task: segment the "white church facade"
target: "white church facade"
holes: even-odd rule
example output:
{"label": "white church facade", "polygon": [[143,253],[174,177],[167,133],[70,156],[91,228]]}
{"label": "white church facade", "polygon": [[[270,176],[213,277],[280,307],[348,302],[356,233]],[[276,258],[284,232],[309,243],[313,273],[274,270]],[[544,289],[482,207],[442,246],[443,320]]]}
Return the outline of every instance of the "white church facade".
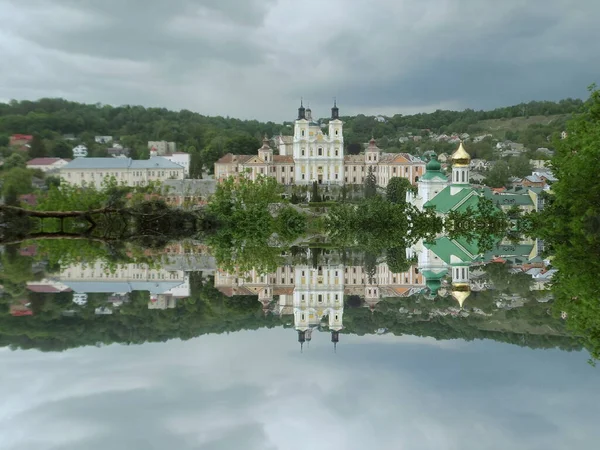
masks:
{"label": "white church facade", "polygon": [[301,102],[294,125],[294,134],[290,136],[278,136],[274,139],[279,154],[275,154],[266,137],[257,155],[240,155],[226,154],[215,163],[215,179],[221,181],[231,176],[245,176],[253,180],[262,175],[274,177],[279,183],[287,185],[306,185],[316,183],[326,185],[363,184],[370,171],[374,173],[377,184],[384,188],[392,177],[404,177],[416,184],[425,171],[425,163],[420,159],[406,153],[384,153],[377,146],[373,138],[365,152],[359,155],[344,155],[343,123],[339,117],[339,109],[335,102],[331,110],[331,117],[328,124],[328,134],[324,133],[320,124],[313,120],[311,108],[304,108]]}

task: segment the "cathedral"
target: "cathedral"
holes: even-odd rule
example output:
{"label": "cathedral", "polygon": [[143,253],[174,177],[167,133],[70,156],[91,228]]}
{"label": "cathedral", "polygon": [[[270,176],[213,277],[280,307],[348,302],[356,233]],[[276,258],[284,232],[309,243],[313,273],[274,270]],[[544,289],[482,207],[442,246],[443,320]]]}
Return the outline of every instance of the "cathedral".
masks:
{"label": "cathedral", "polygon": [[365,151],[358,155],[344,155],[343,123],[339,117],[339,109],[334,101],[328,125],[328,134],[324,133],[321,125],[313,120],[311,108],[305,108],[301,102],[294,125],[294,132],[292,136],[276,136],[275,141],[278,154],[274,154],[267,137],[263,141],[263,146],[257,151],[257,155],[240,155],[226,154],[215,163],[215,180],[222,181],[229,177],[243,175],[253,180],[260,176],[274,177],[280,183],[286,185],[307,185],[315,182],[322,185],[363,184],[370,171],[374,174],[378,186],[386,187],[391,177],[404,177],[416,184],[425,171],[425,163],[420,159],[406,153],[384,153],[377,146],[372,138]]}

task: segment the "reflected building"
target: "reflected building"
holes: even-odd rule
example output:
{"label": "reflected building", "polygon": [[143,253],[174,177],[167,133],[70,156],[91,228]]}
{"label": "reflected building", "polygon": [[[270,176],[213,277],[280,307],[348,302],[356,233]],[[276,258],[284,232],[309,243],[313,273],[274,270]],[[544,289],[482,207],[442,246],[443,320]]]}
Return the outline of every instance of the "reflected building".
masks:
{"label": "reflected building", "polygon": [[298,334],[298,340],[301,346],[311,341],[314,328],[329,330],[334,348],[339,340],[339,333],[343,328],[344,296],[352,295],[361,297],[372,312],[381,299],[387,297],[408,297],[423,290],[425,286],[424,278],[415,267],[404,273],[392,273],[385,262],[377,264],[370,274],[360,265],[347,265],[340,262],[325,262],[319,265],[301,264],[280,266],[272,273],[262,274],[252,270],[243,274],[233,274],[218,269],[215,274],[215,287],[227,296],[244,295],[257,295],[265,314],[270,312],[282,316],[293,316],[293,324]]}
{"label": "reflected building", "polygon": [[151,294],[148,309],[161,309],[174,308],[178,299],[189,297],[190,293],[189,275],[183,270],[179,270],[162,267],[153,267],[147,264],[132,263],[126,264],[121,264],[111,267],[100,261],[90,263],[77,263],[62,269],[54,281],[66,286],[76,294],[91,293],[104,293],[121,298],[134,291],[147,291]]}

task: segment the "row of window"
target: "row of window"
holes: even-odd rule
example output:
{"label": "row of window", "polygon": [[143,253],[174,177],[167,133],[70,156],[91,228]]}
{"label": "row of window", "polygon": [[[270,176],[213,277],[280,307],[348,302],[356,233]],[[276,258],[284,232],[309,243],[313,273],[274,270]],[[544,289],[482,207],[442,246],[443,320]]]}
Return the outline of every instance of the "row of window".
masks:
{"label": "row of window", "polygon": [[[323,156],[324,152],[323,148],[319,147],[317,150],[317,156]],[[305,156],[305,152],[306,153],[304,148],[301,148],[301,156]],[[339,149],[335,149],[334,154],[335,156],[339,156]],[[313,149],[310,149],[310,156],[314,156],[314,152]],[[325,156],[331,156],[329,148],[327,151],[327,155]]]}

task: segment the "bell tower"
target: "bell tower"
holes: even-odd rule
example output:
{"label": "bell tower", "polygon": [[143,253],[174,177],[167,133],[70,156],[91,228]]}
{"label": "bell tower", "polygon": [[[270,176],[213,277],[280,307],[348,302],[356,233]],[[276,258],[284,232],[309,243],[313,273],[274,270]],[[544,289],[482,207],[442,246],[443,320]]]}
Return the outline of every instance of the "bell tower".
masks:
{"label": "bell tower", "polygon": [[451,155],[452,166],[451,194],[455,195],[464,188],[469,187],[470,183],[470,164],[471,158],[464,148],[462,141],[461,141],[458,149]]}

